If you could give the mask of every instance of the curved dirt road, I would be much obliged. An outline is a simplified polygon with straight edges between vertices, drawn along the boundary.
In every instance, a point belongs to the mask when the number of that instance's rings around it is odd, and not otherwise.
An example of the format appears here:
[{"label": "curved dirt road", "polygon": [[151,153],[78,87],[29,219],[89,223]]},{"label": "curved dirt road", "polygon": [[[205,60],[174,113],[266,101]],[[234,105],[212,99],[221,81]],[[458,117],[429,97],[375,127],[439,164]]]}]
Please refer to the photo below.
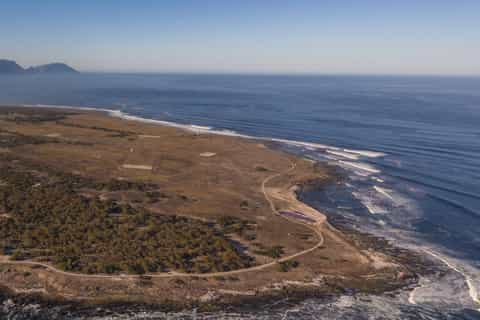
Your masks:
[{"label": "curved dirt road", "polygon": [[140,275],[122,274],[117,275],[95,274],[86,274],[63,271],[45,263],[30,261],[15,261],[7,260],[6,256],[0,257],[0,264],[13,264],[39,266],[43,267],[56,273],[68,276],[91,278],[128,279],[135,279],[141,277],[161,278],[176,277],[196,277],[203,278],[225,276],[234,275],[249,272],[262,270],[274,266],[278,263],[288,261],[298,257],[309,253],[323,245],[324,239],[322,234],[317,226],[313,225],[313,226],[284,216],[279,213],[270,197],[265,189],[266,184],[273,179],[283,174],[286,174],[296,169],[296,164],[291,161],[291,167],[286,171],[274,174],[264,179],[261,186],[262,193],[269,204],[273,213],[293,223],[304,225],[316,233],[320,240],[316,245],[310,248],[265,264],[246,268],[223,272],[203,273],[182,273],[173,271],[169,272],[156,273]]}]

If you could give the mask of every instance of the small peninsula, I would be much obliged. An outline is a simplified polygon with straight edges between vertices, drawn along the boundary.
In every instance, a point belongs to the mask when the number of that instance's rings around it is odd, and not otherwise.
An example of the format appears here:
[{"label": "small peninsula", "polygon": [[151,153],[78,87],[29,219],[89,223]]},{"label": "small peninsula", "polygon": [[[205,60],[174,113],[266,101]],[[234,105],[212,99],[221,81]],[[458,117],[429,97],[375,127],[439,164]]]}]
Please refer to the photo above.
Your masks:
[{"label": "small peninsula", "polygon": [[303,185],[319,187],[338,181],[334,170],[326,165],[297,157],[279,150],[265,141],[209,134],[112,117],[108,112],[71,109],[16,107],[0,106],[0,286],[15,295],[38,295],[52,300],[73,301],[90,304],[131,302],[158,305],[168,304],[197,306],[227,303],[244,299],[258,299],[297,291],[330,294],[344,290],[373,291],[389,290],[413,283],[417,276],[400,255],[385,253],[330,225],[324,214],[298,200],[297,194]]}]

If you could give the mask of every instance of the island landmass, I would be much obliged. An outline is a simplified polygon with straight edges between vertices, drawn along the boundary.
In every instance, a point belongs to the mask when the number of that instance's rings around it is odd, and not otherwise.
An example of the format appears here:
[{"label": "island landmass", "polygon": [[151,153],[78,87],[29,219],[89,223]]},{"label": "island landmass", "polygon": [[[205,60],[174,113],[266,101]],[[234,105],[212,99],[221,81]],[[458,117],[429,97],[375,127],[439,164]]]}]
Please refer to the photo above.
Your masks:
[{"label": "island landmass", "polygon": [[14,61],[5,59],[0,59],[0,74],[75,74],[80,72],[64,63],[52,63],[24,68]]}]

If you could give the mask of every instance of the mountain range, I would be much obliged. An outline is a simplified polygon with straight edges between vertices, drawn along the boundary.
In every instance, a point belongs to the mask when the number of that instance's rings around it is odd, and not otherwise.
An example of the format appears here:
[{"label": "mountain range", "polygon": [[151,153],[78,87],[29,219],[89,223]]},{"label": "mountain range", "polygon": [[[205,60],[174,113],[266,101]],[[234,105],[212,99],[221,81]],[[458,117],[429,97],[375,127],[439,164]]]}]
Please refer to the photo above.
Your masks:
[{"label": "mountain range", "polygon": [[64,63],[54,63],[37,66],[33,66],[28,68],[24,68],[12,60],[0,59],[0,74],[51,74],[74,73],[78,73],[80,72]]}]

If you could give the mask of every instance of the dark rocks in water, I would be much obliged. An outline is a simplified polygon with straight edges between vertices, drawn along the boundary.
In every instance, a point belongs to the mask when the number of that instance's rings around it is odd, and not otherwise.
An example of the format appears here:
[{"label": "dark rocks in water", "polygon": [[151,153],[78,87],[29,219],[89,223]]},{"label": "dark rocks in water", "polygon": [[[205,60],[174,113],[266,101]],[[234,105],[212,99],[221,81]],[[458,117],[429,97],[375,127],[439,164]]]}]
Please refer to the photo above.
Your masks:
[{"label": "dark rocks in water", "polygon": [[80,72],[64,63],[54,63],[37,66],[31,67],[25,69],[12,60],[0,59],[0,74],[69,74],[78,73]]}]

